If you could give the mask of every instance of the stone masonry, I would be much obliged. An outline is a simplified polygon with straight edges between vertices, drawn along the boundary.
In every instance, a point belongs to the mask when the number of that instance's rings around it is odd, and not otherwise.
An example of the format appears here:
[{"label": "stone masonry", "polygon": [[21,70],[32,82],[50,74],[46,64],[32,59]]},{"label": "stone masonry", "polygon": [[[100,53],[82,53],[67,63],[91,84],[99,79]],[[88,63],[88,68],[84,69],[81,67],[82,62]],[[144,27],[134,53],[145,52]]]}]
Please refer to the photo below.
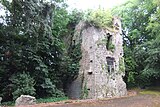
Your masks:
[{"label": "stone masonry", "polygon": [[119,18],[114,16],[113,21],[113,28],[104,29],[96,27],[86,22],[81,21],[76,27],[75,32],[76,30],[76,32],[73,38],[75,44],[81,42],[82,59],[80,61],[80,65],[79,74],[77,78],[71,83],[68,90],[68,94],[70,98],[79,99],[79,98],[86,99],[93,99],[111,97],[118,97],[126,95],[127,91],[126,89],[126,85],[122,78],[125,74],[123,54],[123,41],[121,33],[121,22]]}]

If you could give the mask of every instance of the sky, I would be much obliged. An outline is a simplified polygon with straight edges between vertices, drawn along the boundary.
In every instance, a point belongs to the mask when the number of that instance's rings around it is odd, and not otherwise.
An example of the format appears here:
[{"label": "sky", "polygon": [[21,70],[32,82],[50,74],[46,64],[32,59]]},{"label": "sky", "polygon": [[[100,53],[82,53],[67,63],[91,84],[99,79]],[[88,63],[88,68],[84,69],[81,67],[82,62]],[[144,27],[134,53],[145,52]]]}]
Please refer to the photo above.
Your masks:
[{"label": "sky", "polygon": [[67,0],[67,2],[70,7],[70,9],[74,9],[75,8],[83,10],[90,9],[96,9],[100,7],[107,9],[111,8],[118,5],[125,3],[125,2],[129,0]]},{"label": "sky", "polygon": [[[66,1],[69,6],[69,10],[72,9],[76,8],[79,9],[83,10],[92,9],[96,9],[100,7],[108,9],[121,4],[125,3],[127,0],[66,0]],[[1,8],[2,8],[0,4],[0,14],[0,15],[4,15],[5,13]]]}]

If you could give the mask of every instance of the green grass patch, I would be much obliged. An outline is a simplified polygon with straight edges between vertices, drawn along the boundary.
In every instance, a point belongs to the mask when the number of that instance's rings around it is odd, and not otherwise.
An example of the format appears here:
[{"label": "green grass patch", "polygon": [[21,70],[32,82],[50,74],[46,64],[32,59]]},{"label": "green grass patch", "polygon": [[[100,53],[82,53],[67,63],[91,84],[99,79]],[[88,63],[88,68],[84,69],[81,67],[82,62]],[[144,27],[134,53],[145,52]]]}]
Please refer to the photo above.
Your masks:
[{"label": "green grass patch", "polygon": [[158,91],[146,90],[144,90],[139,93],[141,94],[145,94],[156,95],[160,95],[160,92]]},{"label": "green grass patch", "polygon": [[37,103],[42,103],[55,102],[61,101],[68,100],[68,97],[61,97],[57,98],[53,97],[48,97],[50,98],[43,98],[37,99]]},{"label": "green grass patch", "polygon": [[148,88],[143,90],[139,90],[141,91],[138,93],[143,94],[155,95],[160,96],[160,87],[150,87]]}]

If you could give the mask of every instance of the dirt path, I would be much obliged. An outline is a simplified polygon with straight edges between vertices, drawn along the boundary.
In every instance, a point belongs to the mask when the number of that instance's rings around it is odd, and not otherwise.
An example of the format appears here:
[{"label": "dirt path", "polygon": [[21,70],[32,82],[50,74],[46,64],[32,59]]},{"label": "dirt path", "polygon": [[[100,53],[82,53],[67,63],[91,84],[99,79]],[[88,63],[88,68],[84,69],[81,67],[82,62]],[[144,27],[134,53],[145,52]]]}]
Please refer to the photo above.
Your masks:
[{"label": "dirt path", "polygon": [[[120,98],[110,99],[92,100],[76,101],[66,101],[62,103],[63,102],[59,103],[45,103],[39,104],[32,106],[27,106],[30,107],[160,107],[160,96],[152,95],[139,95],[135,96]],[[25,107],[27,107],[26,105]]]}]

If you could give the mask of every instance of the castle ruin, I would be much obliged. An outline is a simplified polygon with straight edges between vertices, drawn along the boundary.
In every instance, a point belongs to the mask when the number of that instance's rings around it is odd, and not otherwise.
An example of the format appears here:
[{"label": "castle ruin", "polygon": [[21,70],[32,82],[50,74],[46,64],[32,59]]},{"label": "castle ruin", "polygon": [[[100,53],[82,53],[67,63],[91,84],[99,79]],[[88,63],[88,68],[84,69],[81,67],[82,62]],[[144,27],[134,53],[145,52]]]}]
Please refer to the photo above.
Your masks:
[{"label": "castle ruin", "polygon": [[121,31],[122,31],[120,19],[118,17],[114,17],[113,20],[113,29],[105,29],[99,28],[89,24],[89,23],[81,21],[76,27],[75,32],[72,43],[73,42],[76,44],[80,42],[81,42],[81,46],[82,58],[80,61],[80,65],[79,74],[77,78],[69,85],[68,94],[70,98],[78,99],[82,98],[83,99],[94,99],[101,98],[114,97],[118,97],[126,95],[127,91],[125,82],[123,81],[123,77],[125,74],[124,62],[123,55],[123,41]]}]

